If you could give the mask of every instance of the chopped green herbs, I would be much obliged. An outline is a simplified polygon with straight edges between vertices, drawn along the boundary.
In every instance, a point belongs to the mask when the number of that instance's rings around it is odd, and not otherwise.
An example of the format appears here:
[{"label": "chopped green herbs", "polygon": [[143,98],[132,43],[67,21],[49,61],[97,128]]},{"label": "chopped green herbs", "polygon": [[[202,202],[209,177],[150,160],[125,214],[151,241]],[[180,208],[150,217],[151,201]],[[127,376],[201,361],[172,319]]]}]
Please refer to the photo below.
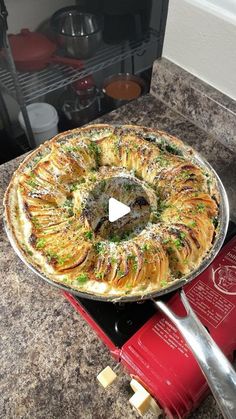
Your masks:
[{"label": "chopped green herbs", "polygon": [[73,203],[72,198],[67,198],[64,202],[63,207],[67,210],[68,214],[69,217],[74,215],[73,208]]},{"label": "chopped green herbs", "polygon": [[189,179],[193,178],[194,175],[188,171],[187,170],[183,170],[178,177],[185,180],[189,180]]},{"label": "chopped green herbs", "polygon": [[71,184],[69,188],[70,190],[70,192],[72,192],[76,190],[77,190],[78,184],[76,183],[72,184]]},{"label": "chopped green herbs", "polygon": [[84,234],[84,235],[87,239],[92,240],[93,236],[93,232],[91,231],[86,231]]},{"label": "chopped green herbs", "polygon": [[166,158],[162,155],[158,155],[160,156],[156,157],[155,162],[159,164],[160,167],[167,167],[170,163],[167,158]]},{"label": "chopped green herbs", "polygon": [[182,241],[178,238],[173,240],[172,241],[172,242],[177,249],[180,249],[183,245]]},{"label": "chopped green herbs", "polygon": [[133,261],[132,262],[132,269],[135,273],[137,271],[138,267],[138,257],[135,255],[128,255],[127,260]]},{"label": "chopped green herbs", "polygon": [[119,270],[118,268],[117,273],[118,278],[120,278],[125,275],[125,272],[120,269]]},{"label": "chopped green herbs", "polygon": [[99,185],[101,193],[102,192],[104,192],[106,187],[106,180],[102,180]]},{"label": "chopped green herbs", "polygon": [[141,250],[143,251],[147,251],[150,250],[150,244],[146,243],[145,244],[141,246]]},{"label": "chopped green herbs", "polygon": [[96,271],[95,276],[97,279],[102,279],[103,281],[105,274],[104,272],[97,272]]},{"label": "chopped green herbs", "polygon": [[38,239],[36,243],[36,247],[37,249],[41,249],[44,248],[45,244],[46,244],[46,240],[43,238],[39,239]]},{"label": "chopped green herbs", "polygon": [[167,280],[161,280],[160,283],[161,287],[163,287],[167,286],[168,283]]},{"label": "chopped green herbs", "polygon": [[66,261],[67,260],[71,258],[71,255],[67,255],[64,257],[59,256],[58,254],[53,251],[48,250],[46,254],[49,263],[51,262],[55,262],[59,264],[59,265],[63,265]]},{"label": "chopped green herbs", "polygon": [[196,227],[196,223],[193,219],[191,222],[190,220],[187,224],[188,227],[194,227],[192,228]]},{"label": "chopped green herbs", "polygon": [[86,283],[88,280],[89,279],[87,274],[86,273],[83,273],[79,274],[78,278],[77,276],[75,280],[78,282],[76,283],[82,284]]},{"label": "chopped green herbs", "polygon": [[158,204],[158,208],[157,209],[153,211],[152,216],[153,222],[157,222],[159,221],[161,216],[164,210],[165,211],[168,207],[169,209],[169,205],[165,203],[166,202],[160,200]]},{"label": "chopped green herbs", "polygon": [[116,153],[120,151],[119,150],[120,141],[118,138],[114,143],[114,149]]},{"label": "chopped green herbs", "polygon": [[196,208],[197,212],[202,213],[205,211],[206,207],[207,206],[203,203],[198,203],[200,204],[197,204]]},{"label": "chopped green herbs", "polygon": [[182,156],[183,154],[181,150],[174,144],[169,143],[166,138],[162,137],[159,143],[159,146],[160,150],[165,151],[166,151],[171,154],[176,155]]},{"label": "chopped green herbs", "polygon": [[81,147],[79,146],[73,146],[67,145],[69,146],[65,145],[67,146],[63,146],[62,149],[67,152],[76,152],[81,151]]},{"label": "chopped green herbs", "polygon": [[89,181],[94,182],[98,181],[97,180],[97,176],[96,175],[92,173],[92,175],[91,173],[88,177]]},{"label": "chopped green herbs", "polygon": [[180,250],[179,249],[184,246],[184,244],[183,240],[185,239],[186,235],[187,234],[183,232],[179,232],[178,235],[178,237],[174,239],[170,237],[163,240],[163,244],[165,245],[167,244],[171,244],[171,246],[167,247],[167,252],[170,254],[174,252],[173,245],[176,249]]},{"label": "chopped green herbs", "polygon": [[33,252],[23,243],[22,243],[25,250],[28,255],[32,256],[33,254]]},{"label": "chopped green herbs", "polygon": [[123,186],[124,189],[129,192],[130,191],[136,186],[130,183],[124,183]]},{"label": "chopped green herbs", "polygon": [[57,262],[58,256],[55,252],[48,250],[50,251],[47,251],[46,255],[49,262],[53,261],[51,260],[56,260]]},{"label": "chopped green herbs", "polygon": [[116,243],[119,243],[121,240],[121,238],[117,235],[114,234],[109,237],[109,241]]},{"label": "chopped green herbs", "polygon": [[31,221],[35,228],[40,228],[41,226],[38,220],[34,215],[31,219]]},{"label": "chopped green herbs", "polygon": [[26,183],[33,188],[35,188],[39,185],[33,180],[31,179],[26,182]]},{"label": "chopped green herbs", "polygon": [[96,253],[100,254],[104,254],[105,250],[106,250],[105,243],[101,242],[98,242],[94,244],[94,246]]},{"label": "chopped green herbs", "polygon": [[38,156],[33,159],[33,163],[36,165],[42,158],[42,156]]},{"label": "chopped green herbs", "polygon": [[88,146],[89,152],[93,154],[97,165],[99,164],[100,156],[101,151],[99,147],[95,141],[91,141],[89,145]]},{"label": "chopped green herbs", "polygon": [[171,154],[182,156],[183,154],[182,152],[176,145],[172,144],[172,145],[166,142],[166,146],[165,147],[166,151],[170,153]]},{"label": "chopped green herbs", "polygon": [[208,189],[210,189],[212,182],[213,181],[209,178],[208,177],[207,182]]},{"label": "chopped green herbs", "polygon": [[216,217],[214,217],[212,221],[213,224],[216,229],[218,225],[218,218]]}]

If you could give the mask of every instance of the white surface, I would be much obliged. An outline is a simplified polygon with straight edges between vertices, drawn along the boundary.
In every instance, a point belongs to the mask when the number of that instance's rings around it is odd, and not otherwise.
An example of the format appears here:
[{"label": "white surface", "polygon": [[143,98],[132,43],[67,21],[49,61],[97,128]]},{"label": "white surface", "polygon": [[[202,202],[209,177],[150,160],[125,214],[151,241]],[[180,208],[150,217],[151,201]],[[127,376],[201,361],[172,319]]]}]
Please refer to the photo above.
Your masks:
[{"label": "white surface", "polygon": [[119,219],[126,215],[130,212],[130,207],[115,199],[114,198],[110,198],[109,201],[109,220],[110,222],[114,222]]},{"label": "white surface", "polygon": [[163,55],[180,66],[227,95],[236,100],[236,1],[226,0],[225,2],[218,0],[181,0],[169,0],[169,8],[165,38]]},{"label": "white surface", "polygon": [[234,0],[185,0],[188,2],[207,11],[212,13],[225,20],[228,20],[234,23],[236,23],[236,1]]},{"label": "white surface", "polygon": [[43,21],[51,16],[57,9],[71,5],[72,5],[76,2],[72,0],[6,0],[6,6],[9,14],[8,19],[9,33],[15,33],[19,32],[21,28],[28,28],[34,31],[38,25]]},{"label": "white surface", "polygon": [[[31,125],[35,140],[36,144],[38,145],[42,143],[46,140],[51,138],[58,133],[57,123],[58,125],[58,115],[56,109],[52,105],[45,103],[34,103],[27,106],[27,109]],[[25,131],[25,125],[21,111],[18,118],[21,126]]]}]

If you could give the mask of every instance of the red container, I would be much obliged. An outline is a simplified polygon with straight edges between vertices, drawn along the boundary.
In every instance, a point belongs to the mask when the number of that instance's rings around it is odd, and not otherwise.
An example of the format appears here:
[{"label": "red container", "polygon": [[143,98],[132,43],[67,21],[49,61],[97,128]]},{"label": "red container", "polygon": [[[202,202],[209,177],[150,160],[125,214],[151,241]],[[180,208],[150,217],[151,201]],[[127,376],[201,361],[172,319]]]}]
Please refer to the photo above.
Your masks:
[{"label": "red container", "polygon": [[42,34],[37,32],[32,32],[28,29],[22,29],[19,34],[9,34],[9,41],[12,52],[13,57],[16,67],[20,71],[30,72],[33,71],[38,71],[44,69],[48,64],[55,63],[59,63],[73,67],[82,68],[82,64],[81,61],[71,58],[53,55],[56,51],[57,45]]},{"label": "red container", "polygon": [[[182,336],[173,323],[163,314],[157,311],[121,348],[116,347],[105,333],[79,304],[71,294],[64,293],[66,297],[96,331],[100,337],[109,348],[113,357],[125,367],[132,377],[136,378],[152,395],[168,417],[181,419],[187,417],[209,393],[208,385],[195,359]],[[232,360],[236,345],[235,323],[236,311],[236,237],[234,237],[221,251],[214,261],[205,271],[189,284],[183,288],[192,307],[217,344],[228,358]],[[168,302],[169,307],[178,315],[185,315],[185,310],[177,292]]]}]

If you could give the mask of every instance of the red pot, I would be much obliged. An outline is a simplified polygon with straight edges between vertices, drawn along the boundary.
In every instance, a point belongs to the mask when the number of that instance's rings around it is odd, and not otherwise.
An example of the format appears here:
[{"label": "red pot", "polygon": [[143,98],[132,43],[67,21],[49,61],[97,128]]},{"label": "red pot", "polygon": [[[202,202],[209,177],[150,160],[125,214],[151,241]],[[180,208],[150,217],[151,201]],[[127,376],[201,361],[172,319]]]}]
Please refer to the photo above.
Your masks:
[{"label": "red pot", "polygon": [[19,34],[13,34],[9,35],[9,41],[11,48],[16,67],[20,71],[24,71],[28,72],[33,71],[37,71],[41,70],[51,63],[59,63],[78,68],[82,68],[82,64],[79,60],[53,55],[56,51],[57,45],[50,40],[44,35],[40,33],[36,32],[32,32],[28,29],[22,29]]}]

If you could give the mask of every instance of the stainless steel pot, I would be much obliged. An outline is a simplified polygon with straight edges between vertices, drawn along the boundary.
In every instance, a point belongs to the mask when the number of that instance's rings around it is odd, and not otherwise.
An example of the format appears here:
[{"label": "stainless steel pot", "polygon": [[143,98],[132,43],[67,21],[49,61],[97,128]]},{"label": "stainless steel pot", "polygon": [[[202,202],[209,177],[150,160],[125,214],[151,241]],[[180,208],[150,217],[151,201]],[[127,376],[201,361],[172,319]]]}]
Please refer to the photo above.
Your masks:
[{"label": "stainless steel pot", "polygon": [[107,94],[107,87],[113,82],[125,81],[127,82],[132,81],[136,83],[140,86],[141,90],[141,94],[140,95],[147,93],[148,89],[146,82],[140,77],[137,76],[129,73],[117,73],[119,74],[112,75],[105,79],[103,83],[103,87],[102,89],[104,101],[105,101],[106,105],[112,108],[117,108],[127,103],[132,100],[133,100],[133,98],[129,100],[120,98],[121,99],[115,98]]},{"label": "stainless steel pot", "polygon": [[91,13],[82,13],[75,7],[67,7],[57,11],[51,18],[51,26],[56,36],[56,39],[60,47],[62,47],[69,56],[79,58],[88,58],[95,54],[102,41],[102,21],[99,16]]}]

